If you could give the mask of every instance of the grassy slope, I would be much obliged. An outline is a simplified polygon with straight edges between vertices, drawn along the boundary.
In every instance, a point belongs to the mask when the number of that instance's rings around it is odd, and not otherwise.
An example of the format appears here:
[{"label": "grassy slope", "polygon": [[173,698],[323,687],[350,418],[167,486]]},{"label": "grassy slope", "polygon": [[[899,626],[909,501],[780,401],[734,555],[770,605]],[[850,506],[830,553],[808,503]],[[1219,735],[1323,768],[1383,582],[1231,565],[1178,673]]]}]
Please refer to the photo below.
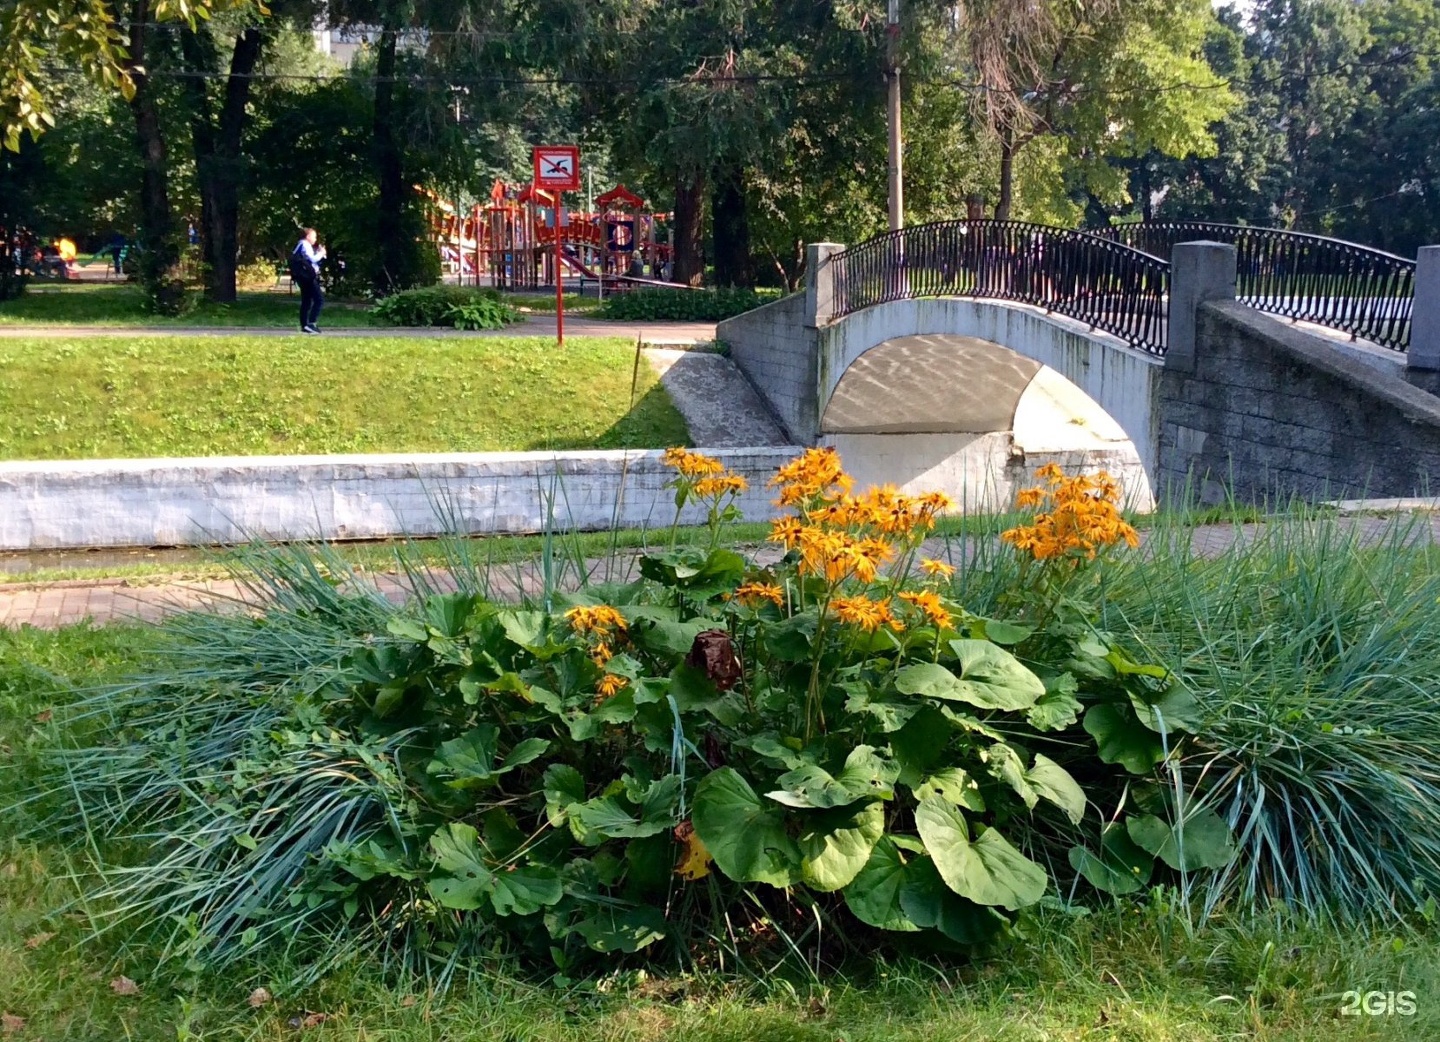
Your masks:
[{"label": "grassy slope", "polygon": [[634,345],[619,339],[572,340],[561,353],[549,341],[531,338],[462,338],[148,337],[133,339],[66,337],[0,339],[0,459],[36,459],[365,452],[479,451],[667,446],[687,442],[684,422],[648,367],[642,366],[637,408],[629,410]]}]

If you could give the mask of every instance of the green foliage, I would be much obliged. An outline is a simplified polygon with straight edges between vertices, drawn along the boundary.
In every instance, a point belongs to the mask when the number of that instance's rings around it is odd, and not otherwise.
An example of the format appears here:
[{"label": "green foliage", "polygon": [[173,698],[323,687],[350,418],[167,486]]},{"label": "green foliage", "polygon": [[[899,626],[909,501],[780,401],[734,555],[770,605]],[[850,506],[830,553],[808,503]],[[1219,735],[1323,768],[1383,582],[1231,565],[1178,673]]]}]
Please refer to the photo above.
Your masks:
[{"label": "green foliage", "polygon": [[402,291],[383,298],[370,308],[371,316],[383,323],[399,326],[419,327],[444,325],[466,330],[496,329],[521,320],[522,316],[493,290],[476,291],[452,286],[431,286],[422,288]]},{"label": "green foliage", "polygon": [[[508,606],[480,597],[477,577],[456,573],[457,593],[431,593],[403,609],[294,553],[264,556],[248,581],[274,604],[258,622],[206,614],[175,623],[172,665],[82,705],[81,713],[127,739],[120,757],[104,742],[64,754],[64,779],[81,806],[69,826],[162,836],[156,854],[109,875],[102,896],[116,923],[178,922],[169,950],[226,961],[254,945],[370,928],[406,941],[411,954],[502,936],[513,951],[572,968],[593,952],[646,950],[662,943],[693,956],[724,934],[722,923],[757,914],[796,927],[789,895],[860,943],[866,926],[898,935],[924,933],[940,946],[983,947],[1006,937],[1047,892],[1074,885],[1064,852],[1081,846],[1096,815],[1134,825],[1150,877],[1213,864],[1225,833],[1209,819],[1171,831],[1167,791],[1150,768],[1107,767],[1076,717],[1034,712],[1056,693],[1136,727],[1156,726],[1146,707],[1177,696],[1166,670],[1134,661],[1116,639],[1088,624],[1072,583],[1037,578],[1042,625],[1012,625],[966,612],[934,580],[908,585],[915,601],[890,600],[939,501],[863,499],[865,515],[806,529],[807,552],[763,570],[721,543],[736,483],[705,457],[674,451],[676,500],[710,504],[711,544],[646,555],[636,583],[589,587],[552,610]],[[855,558],[898,558],[897,579],[870,573]],[[821,490],[791,483],[803,508],[819,505]],[[1175,726],[1159,731],[1175,749],[1185,742]],[[179,842],[203,829],[207,845]]]},{"label": "green foliage", "polygon": [[683,321],[706,322],[720,321],[746,312],[778,298],[776,294],[748,289],[719,288],[703,290],[639,289],[607,297],[597,312],[600,318],[629,321]]}]

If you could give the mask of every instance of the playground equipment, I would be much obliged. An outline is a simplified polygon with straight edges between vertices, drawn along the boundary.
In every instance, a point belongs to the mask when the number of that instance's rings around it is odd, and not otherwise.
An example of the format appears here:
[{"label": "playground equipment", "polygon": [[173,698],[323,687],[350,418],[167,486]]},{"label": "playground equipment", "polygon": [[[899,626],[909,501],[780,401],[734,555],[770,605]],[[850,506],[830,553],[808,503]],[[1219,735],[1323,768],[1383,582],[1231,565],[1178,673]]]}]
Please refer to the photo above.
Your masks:
[{"label": "playground equipment", "polygon": [[[493,184],[488,204],[475,204],[468,215],[432,193],[422,191],[430,201],[433,233],[444,271],[463,284],[529,291],[567,276],[595,282],[605,292],[619,291],[638,281],[662,281],[668,276],[673,247],[668,230],[670,215],[652,211],[642,198],[620,184],[596,198],[594,213],[559,210],[558,230],[555,200],[548,192],[533,185],[510,185],[498,180]],[[561,271],[557,273],[555,243],[558,234]]]}]

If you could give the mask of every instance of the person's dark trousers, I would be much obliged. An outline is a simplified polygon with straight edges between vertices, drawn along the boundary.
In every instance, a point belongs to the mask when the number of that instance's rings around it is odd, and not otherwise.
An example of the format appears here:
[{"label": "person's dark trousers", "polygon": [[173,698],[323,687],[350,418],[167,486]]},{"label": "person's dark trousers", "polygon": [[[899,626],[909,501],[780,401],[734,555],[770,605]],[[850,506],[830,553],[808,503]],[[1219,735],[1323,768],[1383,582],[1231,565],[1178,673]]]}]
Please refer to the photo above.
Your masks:
[{"label": "person's dark trousers", "polygon": [[300,312],[300,323],[302,330],[317,324],[323,303],[323,294],[318,278],[297,280],[301,295]]}]

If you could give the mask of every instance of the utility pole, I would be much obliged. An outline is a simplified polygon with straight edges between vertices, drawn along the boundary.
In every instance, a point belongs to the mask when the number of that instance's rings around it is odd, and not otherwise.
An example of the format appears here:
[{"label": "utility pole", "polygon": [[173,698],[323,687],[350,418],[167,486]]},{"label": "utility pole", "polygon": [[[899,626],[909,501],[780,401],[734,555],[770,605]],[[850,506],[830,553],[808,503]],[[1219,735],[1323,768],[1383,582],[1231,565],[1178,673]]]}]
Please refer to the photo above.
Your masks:
[{"label": "utility pole", "polygon": [[889,227],[891,231],[901,230],[904,222],[901,114],[901,91],[899,53],[900,49],[900,0],[889,0],[887,21],[888,137],[888,181]]}]

